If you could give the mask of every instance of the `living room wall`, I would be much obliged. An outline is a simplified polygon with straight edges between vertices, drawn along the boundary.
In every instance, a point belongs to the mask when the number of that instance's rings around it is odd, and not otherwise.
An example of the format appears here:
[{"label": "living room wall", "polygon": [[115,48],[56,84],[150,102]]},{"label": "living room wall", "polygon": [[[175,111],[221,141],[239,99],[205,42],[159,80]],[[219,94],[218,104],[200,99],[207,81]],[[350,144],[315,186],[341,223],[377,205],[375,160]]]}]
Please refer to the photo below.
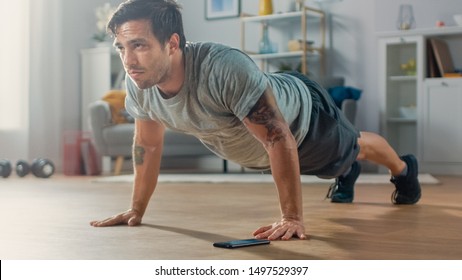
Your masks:
[{"label": "living room wall", "polygon": [[[95,29],[94,9],[107,1],[117,6],[121,1],[115,0],[33,0],[31,4],[31,46],[29,124],[28,140],[8,138],[0,141],[3,148],[1,157],[8,157],[15,161],[22,151],[28,151],[25,157],[29,160],[39,156],[51,158],[57,165],[61,166],[61,147],[63,131],[76,130],[80,128],[80,49],[94,46],[91,37]],[[443,20],[449,25],[455,25],[451,15],[462,12],[461,0],[343,0],[329,6],[333,21],[331,69],[332,74],[345,77],[348,85],[360,88],[364,91],[359,105],[358,126],[362,130],[379,131],[379,98],[377,94],[376,32],[394,30],[399,4],[409,3],[413,5],[418,28],[426,28],[434,26],[436,20]],[[204,18],[204,0],[177,0],[184,6],[184,22],[188,39],[194,41],[210,40],[239,47],[239,18],[209,21]],[[256,13],[258,5],[258,0],[241,0],[243,10]],[[308,5],[318,6],[313,0],[307,0]]]}]

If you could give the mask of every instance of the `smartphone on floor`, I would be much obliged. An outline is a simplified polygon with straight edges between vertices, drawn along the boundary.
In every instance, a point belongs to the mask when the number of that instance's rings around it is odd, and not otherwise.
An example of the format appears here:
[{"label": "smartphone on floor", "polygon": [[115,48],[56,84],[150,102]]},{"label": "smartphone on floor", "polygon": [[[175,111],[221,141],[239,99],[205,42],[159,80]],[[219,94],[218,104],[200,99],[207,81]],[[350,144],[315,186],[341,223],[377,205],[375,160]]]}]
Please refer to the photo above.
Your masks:
[{"label": "smartphone on floor", "polygon": [[212,243],[214,247],[226,248],[233,249],[231,248],[236,248],[252,246],[270,244],[270,241],[265,239],[245,239],[241,240],[235,240],[229,241]]}]

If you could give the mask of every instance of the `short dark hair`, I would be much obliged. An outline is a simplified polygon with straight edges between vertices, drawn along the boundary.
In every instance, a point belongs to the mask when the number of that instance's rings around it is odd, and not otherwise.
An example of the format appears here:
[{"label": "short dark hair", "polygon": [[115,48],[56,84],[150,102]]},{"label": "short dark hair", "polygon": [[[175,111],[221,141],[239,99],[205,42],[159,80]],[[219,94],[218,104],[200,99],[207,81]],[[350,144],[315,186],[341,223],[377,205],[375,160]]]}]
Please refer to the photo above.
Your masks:
[{"label": "short dark hair", "polygon": [[117,9],[111,17],[107,25],[107,29],[112,35],[116,36],[116,31],[119,26],[129,21],[147,19],[151,24],[151,29],[154,35],[162,45],[166,43],[174,33],[177,33],[180,38],[180,48],[184,49],[186,42],[183,27],[182,16],[180,11],[182,7],[174,0],[128,0],[119,5]]}]

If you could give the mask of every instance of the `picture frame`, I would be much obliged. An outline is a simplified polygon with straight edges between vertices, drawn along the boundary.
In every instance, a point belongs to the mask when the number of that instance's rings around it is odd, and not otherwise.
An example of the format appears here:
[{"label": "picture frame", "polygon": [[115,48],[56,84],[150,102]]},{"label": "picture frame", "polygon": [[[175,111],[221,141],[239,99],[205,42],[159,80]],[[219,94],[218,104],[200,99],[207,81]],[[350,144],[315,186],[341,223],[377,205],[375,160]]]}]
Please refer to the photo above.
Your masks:
[{"label": "picture frame", "polygon": [[238,17],[240,14],[240,0],[205,0],[205,18],[208,20],[213,20],[227,18]]}]

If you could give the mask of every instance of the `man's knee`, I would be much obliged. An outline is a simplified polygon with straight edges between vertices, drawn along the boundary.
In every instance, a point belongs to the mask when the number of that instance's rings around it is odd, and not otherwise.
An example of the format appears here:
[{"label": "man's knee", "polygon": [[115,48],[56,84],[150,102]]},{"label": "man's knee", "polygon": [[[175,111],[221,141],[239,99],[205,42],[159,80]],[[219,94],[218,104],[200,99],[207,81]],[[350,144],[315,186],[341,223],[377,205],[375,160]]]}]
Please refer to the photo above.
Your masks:
[{"label": "man's knee", "polygon": [[367,151],[369,148],[369,146],[367,144],[367,139],[364,139],[364,137],[359,137],[357,142],[359,147],[359,152],[357,156],[357,160],[363,160],[367,159]]}]

